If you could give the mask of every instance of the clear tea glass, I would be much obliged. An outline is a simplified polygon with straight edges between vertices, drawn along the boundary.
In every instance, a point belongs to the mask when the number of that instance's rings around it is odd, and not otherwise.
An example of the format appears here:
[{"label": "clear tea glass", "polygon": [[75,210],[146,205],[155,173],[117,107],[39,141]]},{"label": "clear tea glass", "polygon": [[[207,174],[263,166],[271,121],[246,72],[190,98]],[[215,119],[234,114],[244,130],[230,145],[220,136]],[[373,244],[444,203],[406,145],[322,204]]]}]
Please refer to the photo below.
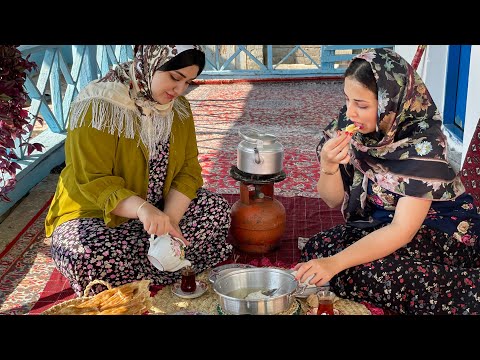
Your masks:
[{"label": "clear tea glass", "polygon": [[181,281],[180,289],[185,293],[191,293],[195,292],[196,288],[196,282],[195,273],[192,267],[190,266],[185,266],[187,267],[183,268],[181,274],[182,274]]},{"label": "clear tea glass", "polygon": [[317,293],[318,300],[319,302],[317,311],[317,315],[334,315],[334,300],[336,295],[332,291],[326,290],[322,290]]}]

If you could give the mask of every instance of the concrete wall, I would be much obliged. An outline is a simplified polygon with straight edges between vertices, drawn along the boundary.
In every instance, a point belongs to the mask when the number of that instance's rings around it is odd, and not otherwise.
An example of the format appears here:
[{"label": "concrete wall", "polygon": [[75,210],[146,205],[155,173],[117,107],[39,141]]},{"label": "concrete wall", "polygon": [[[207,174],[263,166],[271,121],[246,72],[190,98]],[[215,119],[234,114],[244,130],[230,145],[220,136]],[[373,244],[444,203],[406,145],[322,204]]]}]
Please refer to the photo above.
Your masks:
[{"label": "concrete wall", "polygon": [[[258,70],[259,67],[246,53],[242,52],[226,67],[226,70],[233,70],[237,69],[248,70]],[[220,61],[221,65],[235,53],[237,49],[237,45],[218,45]],[[246,48],[249,52],[261,62],[266,64],[266,52],[264,61],[264,56],[263,45],[247,45]],[[208,60],[215,64],[215,45],[206,45],[207,50],[206,54]]]},{"label": "concrete wall", "polygon": [[[232,61],[232,64],[227,67],[227,69],[259,70],[259,66],[246,54],[243,51],[237,58]],[[312,61],[300,50],[297,50],[281,63],[287,65],[312,65]],[[296,45],[272,45],[272,59],[274,65],[281,61],[292,49]],[[266,65],[267,63],[267,47],[264,45],[246,45],[247,50],[261,62]],[[301,45],[304,51],[318,63],[320,62],[320,45]],[[219,53],[223,62],[235,53],[236,49],[236,45],[219,45]],[[210,52],[207,52],[207,56],[214,54],[214,45],[206,45]],[[213,56],[209,56],[209,60],[214,62]]]},{"label": "concrete wall", "polygon": [[[300,50],[298,49],[286,59],[282,64],[291,64],[312,65],[312,61]],[[291,45],[272,45],[272,55],[273,63],[275,64],[279,62],[292,50],[293,46]],[[305,52],[318,64],[320,61],[320,45],[300,45]]]}]

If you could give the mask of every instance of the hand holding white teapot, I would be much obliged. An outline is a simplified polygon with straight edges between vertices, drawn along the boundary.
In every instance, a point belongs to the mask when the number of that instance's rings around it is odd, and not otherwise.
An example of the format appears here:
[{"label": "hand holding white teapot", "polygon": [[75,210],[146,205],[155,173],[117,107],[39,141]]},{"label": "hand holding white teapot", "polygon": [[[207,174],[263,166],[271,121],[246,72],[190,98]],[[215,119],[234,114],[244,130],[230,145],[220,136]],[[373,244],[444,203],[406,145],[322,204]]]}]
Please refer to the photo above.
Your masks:
[{"label": "hand holding white teapot", "polygon": [[185,258],[185,244],[181,239],[174,237],[167,233],[160,236],[151,235],[150,240],[150,247],[147,256],[150,262],[158,269],[162,271],[175,272],[186,266],[191,266],[191,262]]}]

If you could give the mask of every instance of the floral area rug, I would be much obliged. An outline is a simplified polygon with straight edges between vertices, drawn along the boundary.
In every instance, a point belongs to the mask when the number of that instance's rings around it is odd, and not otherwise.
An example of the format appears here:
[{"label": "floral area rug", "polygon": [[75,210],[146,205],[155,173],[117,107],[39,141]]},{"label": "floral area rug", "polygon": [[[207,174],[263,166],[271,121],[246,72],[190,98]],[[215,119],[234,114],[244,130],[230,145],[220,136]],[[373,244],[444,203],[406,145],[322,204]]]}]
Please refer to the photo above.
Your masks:
[{"label": "floral area rug", "polygon": [[0,255],[0,314],[25,314],[29,312],[38,300],[40,294],[43,290],[47,282],[51,277],[54,267],[53,261],[50,256],[50,250],[48,241],[45,237],[44,222],[50,201],[48,201],[39,211],[26,226],[10,243]]},{"label": "floral area rug", "polygon": [[[18,315],[25,314],[39,314],[56,304],[74,298],[74,294],[67,279],[58,272],[50,256],[50,243],[44,232],[44,222],[49,203],[47,202],[22,231],[0,255],[0,314]],[[340,212],[329,209],[321,199],[302,197],[280,197],[276,197],[285,207],[287,216],[285,232],[280,242],[278,249],[266,254],[248,254],[235,249],[230,259],[223,263],[237,262],[262,267],[272,266],[286,268],[291,268],[300,260],[299,239],[305,239],[324,229],[329,228],[344,221]],[[362,303],[372,315],[383,315],[385,311],[368,303]],[[225,198],[233,205],[239,198],[238,194],[224,194]],[[152,297],[163,287],[152,287]],[[230,236],[229,241],[233,240]]]},{"label": "floral area rug", "polygon": [[[229,261],[265,266],[269,264],[289,266],[299,260],[299,244],[307,238],[320,231],[341,223],[343,219],[339,211],[330,209],[318,197],[315,187],[319,169],[314,149],[320,138],[321,129],[335,117],[343,102],[342,83],[337,81],[314,80],[277,82],[235,82],[228,84],[205,84],[192,86],[187,96],[191,103],[195,119],[200,160],[206,188],[224,195],[231,204],[239,199],[239,183],[229,176],[230,167],[236,164],[236,149],[239,142],[238,130],[245,126],[276,135],[285,149],[284,171],[287,175],[286,179],[275,184],[275,194],[285,207],[287,216],[286,229],[278,250],[264,255],[247,254],[236,250]],[[44,221],[48,202],[0,255],[0,314],[38,314],[57,303],[75,297],[68,282],[56,269],[50,255],[50,244],[44,233]]]},{"label": "floral area rug", "polygon": [[[0,314],[38,314],[60,302],[73,298],[74,294],[68,282],[56,269],[50,255],[50,244],[49,239],[45,237],[44,222],[48,207],[49,201],[40,210],[25,228],[10,244],[0,256]],[[227,262],[249,263],[258,266],[268,266],[272,265],[289,268],[299,261],[300,256],[299,243],[299,238],[307,238],[322,230],[343,222],[341,213],[326,206],[321,199],[304,197],[276,197],[284,205],[286,212],[286,229],[279,243],[278,249],[266,254],[254,254],[242,252],[236,249]],[[239,198],[239,194],[223,194],[230,204],[234,204]],[[234,241],[230,236],[229,241]]]},{"label": "floral area rug", "polygon": [[314,151],[320,139],[321,131],[332,119],[337,117],[339,109],[344,104],[343,85],[338,81],[311,80],[264,82],[237,82],[229,84],[208,84],[194,86],[186,96],[191,104],[196,126],[200,162],[202,166],[205,183],[205,187],[223,194],[235,194],[239,192],[237,182],[228,175],[232,165],[236,165],[237,155],[237,146],[241,140],[238,134],[239,129],[246,126],[254,128],[262,132],[274,134],[284,147],[284,170],[287,176],[285,180],[275,185],[275,194],[290,197],[297,196],[318,197],[315,187],[319,174],[319,165]]}]

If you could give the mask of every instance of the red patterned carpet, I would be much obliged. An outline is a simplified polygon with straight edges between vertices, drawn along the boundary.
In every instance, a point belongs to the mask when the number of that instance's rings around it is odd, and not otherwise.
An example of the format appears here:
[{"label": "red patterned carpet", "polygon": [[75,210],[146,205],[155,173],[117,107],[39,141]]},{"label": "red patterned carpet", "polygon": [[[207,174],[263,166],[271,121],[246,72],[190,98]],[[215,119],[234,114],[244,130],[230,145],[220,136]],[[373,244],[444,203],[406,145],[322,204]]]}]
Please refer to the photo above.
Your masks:
[{"label": "red patterned carpet", "polygon": [[[49,239],[45,237],[43,224],[47,210],[47,203],[32,220],[32,221],[10,246],[0,256],[0,314],[39,314],[55,304],[75,297],[67,280],[56,270],[50,255],[50,246]],[[319,231],[343,222],[340,212],[329,209],[320,199],[304,197],[276,197],[285,207],[287,217],[286,230],[282,238],[278,249],[270,253],[263,255],[249,254],[236,250],[232,257],[241,263],[251,263],[258,266],[274,265],[289,268],[299,260],[298,237],[310,237]],[[239,194],[225,194],[226,199],[232,204],[239,199]]]},{"label": "red patterned carpet", "polygon": [[[217,85],[211,84],[193,86],[187,96],[191,103],[195,118],[201,163],[206,187],[211,190],[223,194],[232,205],[239,197],[238,183],[228,175],[230,167],[236,163],[236,148],[239,142],[238,129],[244,126],[251,126],[261,131],[275,134],[285,149],[284,171],[288,174],[285,180],[275,185],[276,196],[286,208],[287,218],[287,227],[279,249],[264,256],[245,254],[237,251],[235,255],[241,263],[252,262],[259,265],[273,264],[289,266],[299,260],[298,237],[308,237],[322,230],[342,222],[341,214],[328,208],[316,195],[315,186],[319,168],[315,153],[315,147],[319,140],[321,130],[336,114],[343,101],[342,85],[338,82],[310,80],[306,81],[265,82],[244,82]],[[43,224],[46,212],[46,204],[25,228],[0,255],[0,314],[35,314],[40,313],[56,303],[74,297],[67,280],[55,270],[50,256],[49,243],[44,234]]]},{"label": "red patterned carpet", "polygon": [[230,167],[236,164],[237,146],[241,140],[238,135],[238,130],[242,127],[247,126],[276,135],[284,147],[285,151],[284,170],[288,176],[285,180],[275,185],[275,194],[285,196],[318,197],[315,188],[319,172],[319,166],[315,153],[315,148],[320,138],[321,129],[336,116],[344,101],[342,82],[313,80],[305,81],[299,81],[238,83],[214,85],[200,85],[193,88],[187,96],[191,103],[194,114],[201,162],[206,187],[223,194],[238,194],[238,183],[228,175]]},{"label": "red patterned carpet", "polygon": [[[68,281],[56,270],[50,255],[50,245],[48,240],[45,236],[43,225],[47,210],[48,202],[32,220],[30,224],[12,241],[12,245],[5,249],[0,255],[0,314],[9,315],[40,314],[52,306],[75,297]],[[328,208],[320,199],[300,197],[277,197],[285,207],[287,216],[286,230],[278,250],[264,255],[256,255],[248,254],[235,250],[233,257],[240,263],[248,263],[258,266],[277,266],[289,268],[299,260],[298,237],[309,237],[317,232],[343,222],[341,214]],[[368,303],[362,302],[373,315],[383,315],[385,311]],[[228,195],[224,195],[231,204],[238,200],[239,195]],[[152,295],[160,289],[152,288]]]}]

